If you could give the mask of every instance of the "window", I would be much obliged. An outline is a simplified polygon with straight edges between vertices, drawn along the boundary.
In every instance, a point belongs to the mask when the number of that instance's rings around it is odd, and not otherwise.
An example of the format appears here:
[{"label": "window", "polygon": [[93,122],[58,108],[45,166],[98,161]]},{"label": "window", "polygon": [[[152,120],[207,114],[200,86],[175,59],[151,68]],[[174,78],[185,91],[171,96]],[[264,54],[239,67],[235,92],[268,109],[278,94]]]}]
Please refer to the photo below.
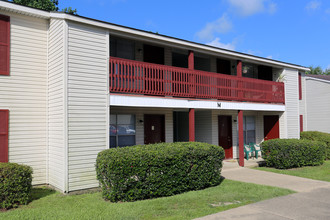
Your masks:
[{"label": "window", "polygon": [[253,64],[247,63],[243,63],[242,66],[242,75],[243,77],[252,78],[258,78],[257,66]]},{"label": "window", "polygon": [[111,114],[110,117],[110,148],[116,147],[119,146],[119,147],[130,146],[135,145],[135,136],[136,132],[135,127],[135,115],[117,115]]},{"label": "window", "polygon": [[135,43],[129,40],[112,37],[110,39],[110,56],[122,58],[126,59],[135,60]]},{"label": "window", "polygon": [[2,15],[0,15],[0,75],[9,75],[9,71],[10,53],[10,17]]},{"label": "window", "polygon": [[244,116],[243,119],[243,126],[244,140],[244,144],[255,143],[256,143],[255,133],[256,135],[255,128],[255,117],[253,116]]},{"label": "window", "polygon": [[198,56],[194,56],[194,69],[204,71],[208,71],[209,73],[210,69],[210,59],[205,57],[203,57],[196,55]]},{"label": "window", "polygon": [[186,54],[174,52],[172,52],[172,66],[186,68],[188,68],[188,55]]},{"label": "window", "polygon": [[9,115],[9,111],[7,110],[1,110],[0,108],[0,162],[8,162],[8,129]]}]

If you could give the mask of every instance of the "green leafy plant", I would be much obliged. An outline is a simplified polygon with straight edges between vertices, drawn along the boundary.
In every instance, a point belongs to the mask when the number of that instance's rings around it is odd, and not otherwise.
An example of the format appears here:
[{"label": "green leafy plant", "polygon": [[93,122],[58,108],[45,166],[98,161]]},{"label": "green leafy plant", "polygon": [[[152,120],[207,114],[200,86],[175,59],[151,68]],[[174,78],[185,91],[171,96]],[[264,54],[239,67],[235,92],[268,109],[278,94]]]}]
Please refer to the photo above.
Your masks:
[{"label": "green leafy plant", "polygon": [[326,145],[326,151],[325,155],[327,160],[330,160],[330,134],[328,133],[321,132],[315,131],[303,131],[305,132],[301,132],[300,135],[301,139],[311,140],[324,142]]},{"label": "green leafy plant", "polygon": [[30,193],[32,185],[31,186],[32,178],[32,168],[28,166],[24,165],[20,165],[15,163],[0,163],[0,208],[4,209],[8,209],[14,207],[16,207],[21,204],[26,204],[29,200]]},{"label": "green leafy plant", "polygon": [[274,167],[278,169],[285,169],[306,166],[315,166],[323,164],[325,157],[325,153],[326,145],[322,142],[306,140],[292,139],[272,139],[262,143],[262,156],[265,161],[267,167]]},{"label": "green leafy plant", "polygon": [[176,143],[163,143],[148,145],[139,145],[130,147],[109,149],[99,153],[96,162],[96,167],[97,177],[102,187],[102,193],[104,198],[113,202],[122,201],[132,201],[173,195],[192,190],[197,190],[218,185],[221,181],[220,173],[222,166],[222,161],[224,158],[224,151],[221,147],[204,143],[192,142],[178,142]]}]

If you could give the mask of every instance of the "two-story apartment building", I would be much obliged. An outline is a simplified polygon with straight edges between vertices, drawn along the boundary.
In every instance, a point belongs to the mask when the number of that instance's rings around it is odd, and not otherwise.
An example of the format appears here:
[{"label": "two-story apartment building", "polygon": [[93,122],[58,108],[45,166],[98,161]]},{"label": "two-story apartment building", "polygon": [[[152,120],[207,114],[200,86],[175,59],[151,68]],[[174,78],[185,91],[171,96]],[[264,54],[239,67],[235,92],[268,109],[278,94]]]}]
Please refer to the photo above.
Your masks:
[{"label": "two-story apartment building", "polygon": [[34,169],[33,184],[50,184],[62,192],[66,192],[97,187],[94,164],[98,152],[112,147],[161,142],[190,141],[205,142],[222,146],[225,150],[225,158],[239,158],[240,164],[244,163],[243,143],[258,142],[274,138],[299,138],[300,127],[299,116],[299,73],[304,73],[308,68],[297,65],[223,49],[83,17],[54,12],[49,12],[0,1],[0,160],[30,165]]}]

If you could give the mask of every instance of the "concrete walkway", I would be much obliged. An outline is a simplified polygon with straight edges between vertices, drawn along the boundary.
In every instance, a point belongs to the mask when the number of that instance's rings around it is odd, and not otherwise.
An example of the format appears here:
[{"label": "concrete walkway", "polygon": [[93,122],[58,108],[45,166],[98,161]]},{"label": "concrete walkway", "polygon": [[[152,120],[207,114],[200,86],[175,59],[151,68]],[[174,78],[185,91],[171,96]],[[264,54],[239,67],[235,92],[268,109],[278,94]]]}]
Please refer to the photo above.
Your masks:
[{"label": "concrete walkway", "polygon": [[[207,220],[218,219],[241,219],[245,220],[261,219],[270,220],[277,219],[281,220],[294,219],[321,219],[330,220],[330,183],[328,182],[314,180],[292,176],[262,171],[246,168],[238,167],[237,163],[224,162],[224,167],[222,173],[223,176],[228,179],[265,185],[275,186],[289,189],[299,192],[287,196],[283,196],[232,209],[200,218],[199,219]],[[256,161],[253,162],[256,166]]]}]

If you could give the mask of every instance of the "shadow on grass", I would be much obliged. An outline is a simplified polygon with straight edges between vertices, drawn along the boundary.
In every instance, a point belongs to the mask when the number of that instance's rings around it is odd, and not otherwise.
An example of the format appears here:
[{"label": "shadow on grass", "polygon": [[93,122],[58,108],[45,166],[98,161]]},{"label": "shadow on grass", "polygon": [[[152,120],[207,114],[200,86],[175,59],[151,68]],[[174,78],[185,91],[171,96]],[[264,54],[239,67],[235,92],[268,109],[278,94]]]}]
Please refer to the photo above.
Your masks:
[{"label": "shadow on grass", "polygon": [[36,187],[32,188],[30,196],[29,204],[31,202],[42,198],[53,194],[57,192],[56,191],[45,186],[43,187]]}]

